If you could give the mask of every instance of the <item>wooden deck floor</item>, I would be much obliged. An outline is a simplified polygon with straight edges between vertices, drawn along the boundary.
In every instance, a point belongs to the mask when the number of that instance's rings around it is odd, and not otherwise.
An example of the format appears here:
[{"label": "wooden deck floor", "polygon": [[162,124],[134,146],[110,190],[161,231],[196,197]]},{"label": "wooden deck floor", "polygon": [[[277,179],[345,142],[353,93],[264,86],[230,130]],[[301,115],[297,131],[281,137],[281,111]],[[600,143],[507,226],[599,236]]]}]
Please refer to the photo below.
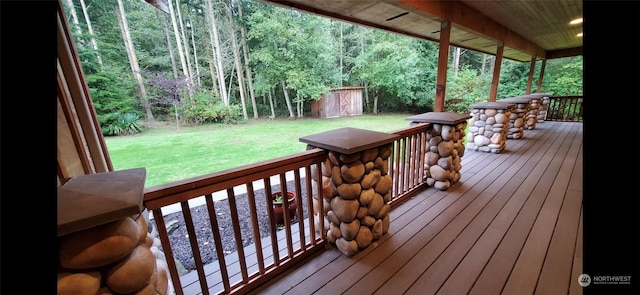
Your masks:
[{"label": "wooden deck floor", "polygon": [[337,249],[330,249],[301,264],[256,290],[252,294],[583,294],[577,279],[582,271],[583,123],[549,122],[538,123],[535,130],[526,130],[522,139],[508,139],[506,149],[499,154],[494,154],[467,150],[462,158],[462,180],[445,192],[429,188],[392,210],[390,231],[365,250],[351,257],[344,256]]}]

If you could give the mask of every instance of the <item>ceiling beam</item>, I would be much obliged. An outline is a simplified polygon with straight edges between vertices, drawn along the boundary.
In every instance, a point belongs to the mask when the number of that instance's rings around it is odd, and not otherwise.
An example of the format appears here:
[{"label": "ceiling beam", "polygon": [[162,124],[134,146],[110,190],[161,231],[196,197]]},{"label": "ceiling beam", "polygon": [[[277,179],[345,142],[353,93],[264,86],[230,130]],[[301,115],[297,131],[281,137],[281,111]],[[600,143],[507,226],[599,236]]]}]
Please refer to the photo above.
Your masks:
[{"label": "ceiling beam", "polygon": [[547,51],[546,59],[550,59],[568,57],[583,55],[583,47],[581,46],[577,47],[564,49],[557,50]]},{"label": "ceiling beam", "polygon": [[545,50],[541,49],[537,45],[480,13],[476,10],[459,1],[443,0],[428,1],[406,0],[398,0],[402,3],[431,15],[450,20],[454,26],[462,27],[478,34],[504,43],[504,46],[513,48],[522,51],[532,56],[543,57],[547,56]]}]

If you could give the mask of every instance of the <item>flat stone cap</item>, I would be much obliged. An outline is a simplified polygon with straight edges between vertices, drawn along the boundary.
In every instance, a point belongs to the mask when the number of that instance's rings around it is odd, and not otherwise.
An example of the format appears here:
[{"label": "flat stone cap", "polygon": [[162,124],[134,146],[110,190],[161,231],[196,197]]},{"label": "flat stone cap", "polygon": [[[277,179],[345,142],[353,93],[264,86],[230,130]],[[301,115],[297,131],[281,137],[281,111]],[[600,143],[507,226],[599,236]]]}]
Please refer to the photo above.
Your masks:
[{"label": "flat stone cap", "polygon": [[529,102],[534,99],[538,99],[538,97],[530,96],[532,95],[521,95],[523,96],[518,96],[501,99],[496,101],[497,102],[507,102],[519,104],[527,103],[531,103]]},{"label": "flat stone cap", "polygon": [[144,210],[143,199],[143,194],[146,172],[144,167],[125,170],[97,173],[78,176],[71,179],[59,188],[57,194],[57,206],[58,236],[60,236],[118,220],[128,216],[139,214]]},{"label": "flat stone cap", "polygon": [[409,121],[423,123],[431,123],[451,125],[455,125],[468,119],[473,116],[466,114],[462,114],[450,112],[429,112],[404,118]]},{"label": "flat stone cap", "polygon": [[381,146],[394,141],[400,137],[399,135],[355,128],[347,127],[306,136],[299,138],[299,141],[317,147],[346,154],[351,154],[372,148]]},{"label": "flat stone cap", "polygon": [[529,95],[536,97],[536,98],[547,97],[554,95],[550,93],[532,93]]},{"label": "flat stone cap", "polygon": [[510,109],[515,107],[515,105],[516,104],[504,101],[502,102],[485,102],[473,104],[468,107],[471,109]]}]

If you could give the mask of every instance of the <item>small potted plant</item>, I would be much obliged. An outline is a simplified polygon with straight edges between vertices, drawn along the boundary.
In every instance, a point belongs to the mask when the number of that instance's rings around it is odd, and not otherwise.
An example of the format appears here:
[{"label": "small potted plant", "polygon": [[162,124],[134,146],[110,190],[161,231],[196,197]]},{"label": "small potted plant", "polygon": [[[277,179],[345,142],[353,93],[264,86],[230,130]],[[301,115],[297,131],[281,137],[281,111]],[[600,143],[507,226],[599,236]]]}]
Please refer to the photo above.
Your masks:
[{"label": "small potted plant", "polygon": [[[284,207],[283,203],[284,199],[284,195],[281,191],[272,193],[273,204],[274,218],[278,226],[284,224],[284,213],[283,209]],[[286,192],[287,196],[288,204],[288,211],[290,220],[294,220],[297,211],[296,194],[293,192]]]}]

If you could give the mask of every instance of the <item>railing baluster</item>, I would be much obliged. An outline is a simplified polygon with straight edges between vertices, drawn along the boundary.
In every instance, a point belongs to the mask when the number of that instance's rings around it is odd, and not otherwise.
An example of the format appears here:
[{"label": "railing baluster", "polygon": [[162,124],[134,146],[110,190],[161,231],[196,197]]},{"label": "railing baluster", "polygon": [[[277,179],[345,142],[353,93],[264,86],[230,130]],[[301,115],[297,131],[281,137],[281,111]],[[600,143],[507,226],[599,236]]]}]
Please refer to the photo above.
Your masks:
[{"label": "railing baluster", "polygon": [[183,295],[182,287],[175,260],[169,239],[167,230],[166,225],[164,221],[164,217],[162,213],[162,208],[152,210],[157,231],[158,231],[158,235],[162,245],[171,278],[175,289],[176,295]]},{"label": "railing baluster", "polygon": [[[304,211],[302,199],[303,198],[302,193],[301,183],[301,178],[299,169],[294,169],[294,179],[296,195],[297,196],[295,200],[298,209],[296,210],[299,230],[300,247],[304,250],[304,245],[306,245],[306,241],[304,227]],[[307,198],[311,191],[307,189]],[[310,178],[310,175],[305,174],[305,178]],[[310,212],[312,211],[307,211]]]},{"label": "railing baluster", "polygon": [[290,216],[288,198],[288,193],[287,182],[285,173],[280,173],[280,184],[281,192],[283,195],[283,212],[284,220],[283,218],[285,228],[284,228],[286,236],[286,243],[288,255],[289,259],[293,257],[293,250],[291,230]]},{"label": "railing baluster", "polygon": [[217,220],[217,216],[215,208],[215,204],[212,197],[212,193],[205,196],[206,204],[208,212],[210,224],[212,229],[212,233],[214,240],[214,244],[216,249],[217,259],[225,292],[229,292],[230,288],[229,276],[227,268],[226,263],[219,226]]},{"label": "railing baluster", "polygon": [[202,260],[195,230],[188,201],[180,202],[185,223],[190,243],[194,257],[195,266],[198,275],[202,293],[205,294],[209,294],[208,286],[206,280],[206,275],[203,267]]},{"label": "railing baluster", "polygon": [[246,184],[248,200],[250,211],[254,240],[254,245],[255,245],[257,261],[259,269],[259,273],[263,275],[265,274],[265,270],[264,257],[262,247],[262,241],[259,228],[259,224],[256,207],[255,194],[252,182],[247,182]]},{"label": "railing baluster", "polygon": [[280,265],[279,253],[279,249],[277,235],[277,231],[275,223],[274,210],[268,209],[273,207],[273,203],[270,177],[266,177],[263,181],[264,181],[265,194],[266,198],[266,206],[268,214],[269,220],[270,235],[272,248],[273,261],[276,266]]},{"label": "railing baluster", "polygon": [[236,242],[236,249],[238,253],[238,259],[240,264],[240,268],[242,275],[242,282],[246,283],[248,280],[248,274],[247,269],[246,258],[244,252],[244,247],[240,227],[238,218],[238,214],[234,190],[233,188],[227,188],[227,196],[229,204],[235,240]]}]

